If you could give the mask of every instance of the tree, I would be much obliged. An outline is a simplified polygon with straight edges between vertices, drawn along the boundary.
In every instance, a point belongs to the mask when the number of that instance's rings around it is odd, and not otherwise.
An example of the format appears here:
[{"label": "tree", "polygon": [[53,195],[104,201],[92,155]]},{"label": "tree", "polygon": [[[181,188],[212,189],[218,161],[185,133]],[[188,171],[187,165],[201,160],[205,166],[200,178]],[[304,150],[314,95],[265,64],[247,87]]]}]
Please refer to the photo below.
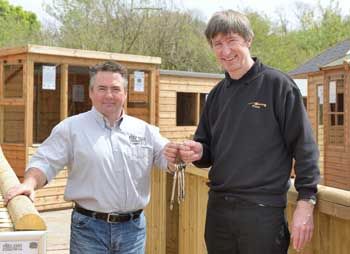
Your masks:
[{"label": "tree", "polygon": [[25,11],[20,7],[10,5],[7,0],[0,0],[0,47],[9,46],[14,46],[37,41],[40,28],[40,24],[35,14],[31,12]]},{"label": "tree", "polygon": [[162,68],[167,69],[202,71],[218,71],[218,67],[210,54],[210,50],[204,38],[203,31],[206,24],[191,13],[178,10],[172,0],[157,1],[141,0],[137,1],[119,0],[55,0],[46,7],[48,13],[58,21],[56,27],[48,29],[48,34],[56,34],[56,40],[50,42],[57,46],[85,49],[157,56],[162,58]]}]

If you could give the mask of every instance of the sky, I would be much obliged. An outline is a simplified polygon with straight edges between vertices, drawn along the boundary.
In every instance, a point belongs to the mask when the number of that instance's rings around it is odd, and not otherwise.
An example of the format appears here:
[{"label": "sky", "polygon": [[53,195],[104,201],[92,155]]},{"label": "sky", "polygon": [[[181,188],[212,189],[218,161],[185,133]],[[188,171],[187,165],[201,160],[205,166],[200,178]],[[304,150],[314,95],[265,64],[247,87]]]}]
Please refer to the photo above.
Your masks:
[{"label": "sky", "polygon": [[[296,20],[294,11],[295,7],[294,3],[297,1],[307,3],[316,6],[318,1],[320,1],[322,6],[327,6],[331,0],[248,0],[243,1],[225,0],[176,0],[181,8],[199,11],[200,15],[207,21],[215,11],[226,9],[236,9],[241,10],[247,7],[251,9],[265,14],[273,19],[277,19],[276,12],[277,10],[281,10],[286,16],[292,27],[297,23]],[[9,0],[10,4],[22,6],[26,10],[36,13],[41,22],[49,19],[42,7],[43,2],[48,2],[51,0]],[[343,15],[350,15],[350,0],[338,0]]]}]

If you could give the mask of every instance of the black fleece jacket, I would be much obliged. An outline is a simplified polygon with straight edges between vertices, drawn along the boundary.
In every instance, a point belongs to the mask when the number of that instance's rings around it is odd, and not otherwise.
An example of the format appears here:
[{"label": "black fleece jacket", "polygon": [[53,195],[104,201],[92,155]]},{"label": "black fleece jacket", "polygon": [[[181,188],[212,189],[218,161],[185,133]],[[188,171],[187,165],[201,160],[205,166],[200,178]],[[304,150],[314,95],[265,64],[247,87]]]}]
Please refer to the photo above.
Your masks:
[{"label": "black fleece jacket", "polygon": [[211,191],[222,192],[240,197],[255,202],[267,205],[283,207],[286,205],[286,195],[290,185],[290,176],[293,157],[295,161],[295,186],[299,194],[298,199],[307,199],[316,194],[319,180],[318,155],[318,149],[313,136],[312,131],[299,89],[290,77],[279,71],[264,65],[258,60],[254,58],[255,63],[247,73],[239,80],[234,80],[226,73],[225,78],[215,86],[208,96],[194,139],[203,145],[203,158],[193,163],[199,167],[211,167],[209,174],[209,186]]}]

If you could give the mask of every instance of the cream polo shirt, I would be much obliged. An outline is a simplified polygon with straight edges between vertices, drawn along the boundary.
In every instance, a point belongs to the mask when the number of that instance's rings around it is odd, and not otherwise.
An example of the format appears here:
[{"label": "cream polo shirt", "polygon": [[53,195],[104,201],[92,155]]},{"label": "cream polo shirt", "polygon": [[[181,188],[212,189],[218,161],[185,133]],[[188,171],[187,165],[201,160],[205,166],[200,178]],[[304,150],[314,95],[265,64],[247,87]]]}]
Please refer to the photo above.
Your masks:
[{"label": "cream polo shirt", "polygon": [[90,111],[67,118],[58,124],[47,139],[41,144],[36,153],[31,159],[28,168],[33,167],[39,168],[46,176],[48,181],[52,180],[58,172],[67,165],[68,171],[68,178],[64,196],[65,200],[74,201],[86,209],[101,212],[128,212],[144,208],[148,204],[150,197],[150,190],[151,170],[153,165],[166,170],[167,162],[161,151],[168,141],[160,135],[158,128],[136,118],[124,114],[114,127],[109,127],[102,114],[93,107]]}]

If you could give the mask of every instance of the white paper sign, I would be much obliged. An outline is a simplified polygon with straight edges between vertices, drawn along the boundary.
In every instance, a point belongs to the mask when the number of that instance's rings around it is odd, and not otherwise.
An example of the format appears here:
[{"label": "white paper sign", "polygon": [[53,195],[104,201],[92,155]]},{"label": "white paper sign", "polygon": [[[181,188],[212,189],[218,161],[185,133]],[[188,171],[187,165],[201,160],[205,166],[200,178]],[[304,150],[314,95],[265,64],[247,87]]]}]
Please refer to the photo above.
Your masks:
[{"label": "white paper sign", "polygon": [[56,88],[56,66],[43,66],[42,73],[43,73],[42,80],[42,88],[46,90],[55,90]]},{"label": "white paper sign", "polygon": [[75,102],[84,102],[84,86],[82,85],[73,85],[72,90],[72,101]]},{"label": "white paper sign", "polygon": [[323,105],[323,99],[324,101],[323,94],[323,86],[318,86],[318,94],[319,104],[322,105]]},{"label": "white paper sign", "polygon": [[144,92],[144,72],[139,71],[135,71],[134,74],[134,91],[139,92]]},{"label": "white paper sign", "polygon": [[7,241],[3,242],[0,242],[0,253],[9,254],[38,254],[39,252],[39,242],[37,241]]},{"label": "white paper sign", "polygon": [[336,103],[336,81],[330,81],[329,86],[329,103]]}]

